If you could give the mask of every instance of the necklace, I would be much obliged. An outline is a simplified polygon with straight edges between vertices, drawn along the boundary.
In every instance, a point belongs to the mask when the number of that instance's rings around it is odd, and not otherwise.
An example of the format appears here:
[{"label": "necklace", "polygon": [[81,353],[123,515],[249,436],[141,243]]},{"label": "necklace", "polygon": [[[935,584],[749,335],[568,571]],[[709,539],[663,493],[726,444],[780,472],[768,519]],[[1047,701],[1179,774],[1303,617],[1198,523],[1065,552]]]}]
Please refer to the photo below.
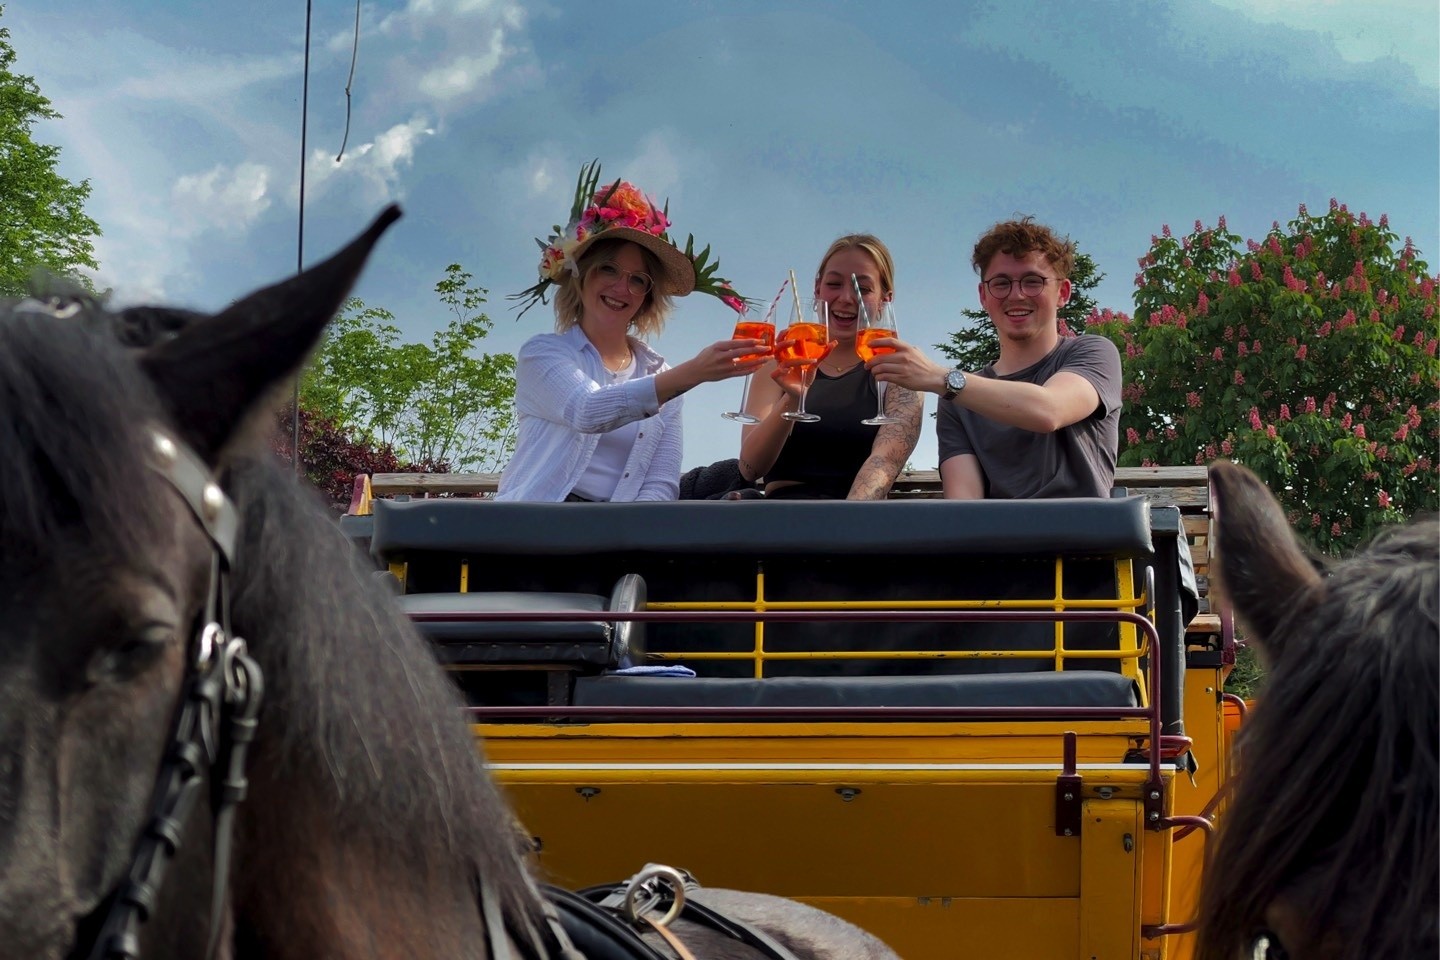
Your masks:
[{"label": "necklace", "polygon": [[619,361],[617,366],[611,363],[613,362],[602,355],[602,362],[606,368],[612,373],[618,373],[622,372],[632,364],[633,355],[628,350],[624,357]]},{"label": "necklace", "polygon": [[[828,371],[832,376],[841,376],[853,369],[862,362],[857,358],[854,362],[842,367],[834,363],[830,363]],[[823,370],[826,364],[821,363]]]}]

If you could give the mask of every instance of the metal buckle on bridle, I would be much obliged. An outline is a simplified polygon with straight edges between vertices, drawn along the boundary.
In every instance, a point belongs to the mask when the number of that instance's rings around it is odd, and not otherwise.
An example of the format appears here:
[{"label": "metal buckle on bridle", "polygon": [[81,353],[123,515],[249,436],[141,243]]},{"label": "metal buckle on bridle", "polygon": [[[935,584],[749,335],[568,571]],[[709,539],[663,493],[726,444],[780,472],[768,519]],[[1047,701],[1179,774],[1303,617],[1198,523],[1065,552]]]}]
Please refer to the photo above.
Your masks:
[{"label": "metal buckle on bridle", "polygon": [[[623,891],[619,911],[624,918],[633,923],[649,922],[665,928],[680,915],[685,906],[687,878],[680,870],[666,865],[650,863],[629,880]],[[657,908],[668,895],[671,900],[670,908],[658,919],[649,918],[648,914]]]}]

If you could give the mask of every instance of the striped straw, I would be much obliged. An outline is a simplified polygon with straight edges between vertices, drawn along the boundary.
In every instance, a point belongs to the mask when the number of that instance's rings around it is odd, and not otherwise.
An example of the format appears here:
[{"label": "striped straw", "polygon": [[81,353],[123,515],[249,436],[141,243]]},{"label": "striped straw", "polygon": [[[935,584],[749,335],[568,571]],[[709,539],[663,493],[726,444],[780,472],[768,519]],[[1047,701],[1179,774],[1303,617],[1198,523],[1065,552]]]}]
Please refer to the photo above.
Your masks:
[{"label": "striped straw", "polygon": [[868,312],[860,286],[857,275],[852,273],[851,277],[854,293],[858,304],[861,317],[861,327],[867,327],[871,324]]},{"label": "striped straw", "polygon": [[800,300],[798,293],[798,285],[795,278],[794,270],[790,268],[788,280],[790,284],[796,312],[796,316],[797,322],[803,322],[806,318]]},{"label": "striped straw", "polygon": [[762,323],[770,323],[781,299],[790,282],[788,276],[782,283],[766,314],[764,316]]}]

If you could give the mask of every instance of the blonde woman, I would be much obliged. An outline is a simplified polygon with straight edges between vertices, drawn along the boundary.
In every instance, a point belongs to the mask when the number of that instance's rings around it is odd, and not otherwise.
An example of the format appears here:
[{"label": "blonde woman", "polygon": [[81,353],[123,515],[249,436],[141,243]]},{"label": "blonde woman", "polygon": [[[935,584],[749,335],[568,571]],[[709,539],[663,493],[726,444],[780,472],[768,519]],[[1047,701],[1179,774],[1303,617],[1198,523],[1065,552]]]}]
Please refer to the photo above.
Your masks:
[{"label": "blonde woman", "polygon": [[530,307],[555,286],[556,333],[533,336],[519,351],[516,376],[517,450],[502,475],[496,500],[547,501],[619,501],[672,500],[678,497],[682,447],[681,396],[698,384],[746,375],[764,361],[738,361],[755,350],[755,340],[724,340],[671,368],[643,339],[659,333],[672,309],[672,299],[696,291],[717,296],[733,307],[742,302],[724,279],[714,276],[714,262],[698,273],[693,259],[668,239],[668,216],[631,184],[620,180],[598,192],[599,164],[583,167],[569,226],[543,246],[539,283],[515,297]]},{"label": "blonde woman", "polygon": [[766,499],[884,499],[918,442],[923,403],[920,394],[891,383],[884,395],[885,413],[901,421],[877,426],[860,423],[875,414],[878,386],[855,351],[859,306],[852,275],[856,278],[868,310],[874,312],[894,295],[894,266],[888,247],[870,234],[852,234],[837,239],[823,255],[814,283],[814,296],[827,302],[833,349],[818,363],[805,405],[821,419],[815,422],[795,422],[780,415],[797,407],[800,371],[779,368],[770,360],[769,377],[756,376],[746,410],[761,420],[743,429],[740,463],[746,481],[764,477]]}]

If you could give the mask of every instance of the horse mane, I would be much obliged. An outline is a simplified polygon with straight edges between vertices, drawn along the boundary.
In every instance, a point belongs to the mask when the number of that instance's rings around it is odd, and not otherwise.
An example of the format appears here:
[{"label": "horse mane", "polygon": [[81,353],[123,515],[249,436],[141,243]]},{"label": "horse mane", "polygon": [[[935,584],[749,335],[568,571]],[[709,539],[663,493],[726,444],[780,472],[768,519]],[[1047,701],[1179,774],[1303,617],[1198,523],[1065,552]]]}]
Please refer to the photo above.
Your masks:
[{"label": "horse mane", "polygon": [[[448,877],[456,884],[492,884],[508,917],[534,921],[538,905],[518,849],[516,826],[461,717],[462,699],[421,639],[309,492],[264,454],[232,456],[224,465],[224,485],[242,515],[232,581],[232,624],[265,672],[261,732],[252,755],[252,799],[241,807],[239,829],[266,804],[284,808],[288,798],[254,790],[259,764],[268,782],[310,790],[337,833],[376,864],[377,883],[406,884],[409,877]],[[21,563],[54,550],[58,536],[79,529],[94,550],[122,556],[168,535],[178,505],[140,454],[152,442],[146,424],[165,424],[169,418],[136,361],[136,350],[169,335],[197,314],[170,311],[109,313],[83,301],[76,316],[60,315],[0,303],[0,457],[8,466],[6,493],[0,500],[0,528],[8,555]],[[237,847],[237,871],[244,871],[245,850],[266,832],[255,826]],[[262,862],[251,866],[257,876],[273,877],[276,865]]]},{"label": "horse mane", "polygon": [[1435,956],[1440,945],[1440,706],[1436,679],[1440,672],[1440,522],[1431,519],[1386,531],[1365,553],[1330,567],[1327,577],[1306,595],[1287,598],[1294,610],[1284,623],[1280,657],[1271,669],[1259,704],[1240,732],[1238,785],[1207,872],[1213,879],[1202,896],[1200,959],[1227,960],[1240,955],[1249,937],[1264,927],[1266,906],[1287,895],[1322,928],[1333,927],[1353,950],[1344,956]]},{"label": "horse mane", "polygon": [[166,518],[161,504],[134,494],[149,487],[154,478],[136,452],[149,446],[143,423],[160,419],[158,407],[142,385],[134,363],[114,341],[90,323],[62,320],[43,312],[11,309],[4,313],[0,331],[0,457],[8,469],[5,495],[0,498],[0,525],[9,555],[34,556],[52,550],[66,529],[81,529],[101,548],[127,551],[156,537]]},{"label": "horse mane", "polygon": [[463,703],[457,687],[439,668],[426,642],[391,602],[354,546],[341,536],[318,499],[267,456],[241,458],[227,470],[226,485],[243,518],[233,585],[234,630],[258,640],[251,646],[264,666],[269,724],[280,738],[273,759],[282,765],[279,777],[322,777],[333,792],[335,826],[370,843],[383,854],[420,870],[433,869],[438,853],[460,858],[470,879],[495,883],[512,909],[528,913],[534,906],[518,851],[516,824],[484,766],[476,743],[461,719]]}]

